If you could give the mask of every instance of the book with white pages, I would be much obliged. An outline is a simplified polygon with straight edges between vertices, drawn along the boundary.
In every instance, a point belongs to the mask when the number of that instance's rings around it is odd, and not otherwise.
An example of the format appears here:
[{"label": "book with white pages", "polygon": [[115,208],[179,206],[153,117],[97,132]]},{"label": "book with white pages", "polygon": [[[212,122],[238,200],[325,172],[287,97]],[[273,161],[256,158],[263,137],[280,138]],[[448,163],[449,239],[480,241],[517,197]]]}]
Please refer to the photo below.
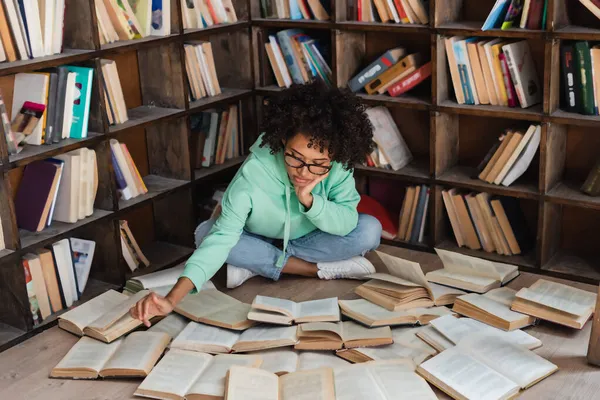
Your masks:
[{"label": "book with white pages", "polygon": [[[511,169],[515,164],[520,155],[524,152],[526,147],[531,141],[534,135],[539,135],[541,132],[541,125],[530,125],[528,129],[523,137],[519,142],[517,146],[494,181],[495,184],[497,185],[501,184]],[[520,172],[519,176],[523,174],[528,166],[527,164],[524,170],[518,171]]]},{"label": "book with white pages", "polygon": [[126,283],[126,289],[134,293],[141,290],[146,289],[169,285],[175,285],[183,272],[185,267],[184,263],[170,268],[129,279]]},{"label": "book with white pages", "polygon": [[210,353],[212,354],[238,352],[247,352],[279,347],[294,346],[297,342],[296,326],[285,327],[271,326],[259,326],[253,327],[243,332],[239,332],[213,326],[197,323],[192,320],[183,330],[170,344],[170,348]]},{"label": "book with white pages", "polygon": [[541,139],[541,126],[538,125],[533,135],[527,143],[525,148],[521,151],[516,160],[502,181],[502,185],[508,187],[522,175],[527,170],[535,156],[540,145]]},{"label": "book with white pages", "polygon": [[255,355],[262,359],[261,369],[268,371],[277,375],[282,375],[298,371],[314,369],[326,367],[333,369],[349,365],[348,361],[342,359],[329,352],[317,351],[298,351],[288,348],[278,348],[247,353],[249,355]]},{"label": "book with white pages", "polygon": [[58,320],[58,326],[61,328],[79,336],[86,335],[107,343],[111,342],[141,325],[143,321],[133,318],[129,313],[130,309],[141,299],[149,293],[148,291],[142,291],[130,296],[123,294],[111,289],[92,299],[61,315]]},{"label": "book with white pages", "polygon": [[388,273],[377,272],[367,276],[370,280],[355,289],[355,293],[367,300],[391,311],[404,310],[421,307],[443,306],[453,303],[456,297],[466,293],[461,290],[447,287],[428,282],[419,263],[392,256],[382,252],[374,251],[381,260],[387,269]]},{"label": "book with white pages", "polygon": [[188,319],[178,314],[174,313],[170,313],[165,317],[155,324],[151,325],[151,327],[147,330],[150,332],[162,332],[167,334],[171,340],[178,336],[189,323]]},{"label": "book with white pages", "polygon": [[376,304],[370,302],[364,299],[358,299],[354,300],[342,300],[338,301],[342,314],[369,327],[415,324],[426,325],[433,319],[437,318],[444,315],[452,315],[453,313],[450,309],[444,306],[424,308],[415,308],[406,310],[390,311]]},{"label": "book with white pages", "polygon": [[484,294],[471,293],[457,298],[452,309],[457,313],[472,318],[500,329],[508,331],[522,328],[533,324],[537,321],[535,317],[511,310],[511,305],[516,297],[516,290],[506,287],[493,289]]},{"label": "book with white pages", "polygon": [[225,394],[225,380],[228,370],[235,366],[244,366],[250,368],[258,368],[261,364],[261,360],[258,356],[240,355],[221,355],[213,356],[205,353],[176,349],[172,349],[165,355],[137,388],[134,395],[147,398],[171,400],[195,400],[222,399]]},{"label": "book with white pages", "polygon": [[441,352],[450,348],[454,347],[454,343],[448,339],[443,335],[435,328],[431,325],[427,325],[417,332],[416,331],[416,336],[424,342],[433,348],[438,352]]},{"label": "book with white pages", "polygon": [[445,351],[428,360],[417,367],[417,372],[433,385],[437,387],[455,399],[472,399],[501,400],[515,398],[519,393],[520,389],[527,389],[558,370],[557,366],[533,352],[504,340],[498,336],[480,333],[460,342],[456,346]]},{"label": "book with white pages", "polygon": [[576,329],[581,329],[591,317],[595,309],[597,294],[593,293],[567,285],[543,279],[540,279],[528,288],[522,288],[516,293],[515,298],[511,306],[512,310]]},{"label": "book with white pages", "polygon": [[388,361],[372,361],[334,369],[336,400],[356,400],[360,399],[379,400],[396,400],[400,398],[426,400],[434,400],[438,398],[426,381],[415,372],[416,365],[411,360],[392,360]]},{"label": "book with white pages", "polygon": [[436,248],[435,250],[442,262],[444,268],[429,272],[425,275],[428,281],[469,291],[479,293],[484,293],[492,289],[500,287],[515,278],[519,275],[518,266],[496,262]]},{"label": "book with white pages", "polygon": [[470,318],[458,318],[451,316],[445,316],[432,321],[431,325],[439,332],[455,345],[469,336],[479,333],[484,333],[490,336],[497,336],[508,342],[525,348],[531,350],[541,347],[542,343],[539,339],[521,330],[506,331],[498,329],[486,324]]},{"label": "book with white pages", "polygon": [[425,327],[399,327],[392,329],[393,344],[381,347],[346,349],[336,351],[337,356],[355,363],[361,363],[371,361],[394,360],[407,359],[411,360],[418,365],[438,353],[438,351],[418,337],[417,333]]},{"label": "book with white pages", "polygon": [[144,377],[148,375],[166,348],[169,341],[167,334],[155,332],[135,332],[125,337],[108,344],[85,336],[78,341],[52,370],[49,376],[55,378],[94,379],[100,377]]},{"label": "book with white pages", "polygon": [[265,296],[257,295],[252,304],[252,308],[248,314],[248,320],[284,325],[297,324],[307,322],[333,322],[340,321],[340,314],[337,298],[330,298],[313,300],[301,302],[296,302],[289,300]]},{"label": "book with white pages", "polygon": [[247,319],[251,306],[215,289],[202,290],[194,294],[188,294],[180,301],[174,309],[174,311],[194,321],[233,330],[244,330],[256,324],[255,322]]},{"label": "book with white pages", "polygon": [[375,328],[368,328],[352,321],[334,322],[315,322],[300,324],[297,328],[297,336],[298,340],[295,345],[295,349],[300,350],[336,350],[344,348],[367,347],[372,347],[381,346],[393,343],[393,340],[390,327],[386,326]]}]

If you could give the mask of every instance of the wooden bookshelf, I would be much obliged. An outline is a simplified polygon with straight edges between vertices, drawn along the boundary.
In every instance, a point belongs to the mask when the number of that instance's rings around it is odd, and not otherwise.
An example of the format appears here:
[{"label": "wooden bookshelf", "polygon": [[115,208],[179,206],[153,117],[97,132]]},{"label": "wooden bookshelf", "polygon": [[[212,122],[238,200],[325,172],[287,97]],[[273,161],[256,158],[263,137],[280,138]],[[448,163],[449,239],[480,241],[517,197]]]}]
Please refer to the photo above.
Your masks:
[{"label": "wooden bookshelf", "polygon": [[[66,8],[64,49],[63,54],[10,63],[0,63],[0,89],[9,108],[12,103],[14,74],[67,65],[87,66],[94,69],[94,75],[88,137],[81,140],[68,139],[52,145],[26,146],[20,154],[8,156],[4,137],[0,138],[0,214],[7,249],[0,252],[0,351],[56,323],[59,314],[52,315],[37,326],[33,326],[21,260],[22,256],[64,238],[74,237],[96,241],[96,249],[88,283],[79,304],[109,289],[121,289],[126,279],[173,266],[185,260],[194,251],[193,233],[199,217],[194,206],[195,193],[210,189],[204,185],[203,179],[240,166],[243,157],[200,170],[194,170],[194,134],[190,127],[190,115],[239,103],[243,111],[244,154],[256,138],[250,39],[251,35],[248,7],[246,0],[232,0],[239,20],[235,23],[182,31],[180,0],[171,0],[172,30],[168,37],[150,37],[100,46],[93,0],[66,0]],[[55,222],[42,232],[34,233],[18,229],[14,209],[14,198],[24,169],[29,163],[68,152],[84,146],[95,150],[98,158],[99,184],[93,215],[74,224]],[[219,82],[224,91],[221,95],[189,101],[183,44],[193,40],[211,41]],[[148,193],[129,200],[119,200],[108,141],[113,138],[125,143],[148,189]],[[109,125],[101,83],[104,78],[100,66],[100,59],[110,59],[116,61],[130,121],[119,125]],[[126,220],[151,265],[131,272],[121,255],[119,223],[122,218]]]},{"label": "wooden bookshelf", "polygon": [[[524,270],[597,284],[600,279],[600,254],[597,244],[600,238],[600,198],[584,195],[578,190],[600,153],[600,138],[596,131],[600,126],[600,117],[569,113],[560,109],[560,45],[563,40],[600,40],[600,21],[576,0],[549,0],[547,22],[541,30],[515,29],[480,31],[496,0],[431,0],[428,25],[385,23],[368,23],[355,21],[356,3],[351,0],[331,0],[332,20],[325,22],[264,19],[260,13],[260,0],[251,0],[251,9],[257,112],[260,121],[263,100],[280,92],[263,46],[269,35],[286,28],[299,28],[329,47],[334,81],[338,87],[345,87],[350,79],[390,47],[403,46],[409,52],[420,52],[425,61],[432,60],[432,78],[400,97],[359,94],[368,106],[387,106],[416,160],[399,171],[358,166],[354,171],[361,190],[369,194],[372,182],[387,184],[395,200],[379,199],[394,218],[399,213],[406,185],[428,184],[432,191],[429,204],[425,243],[416,245],[395,240],[384,243],[429,251],[438,247],[488,259],[515,264]],[[455,35],[528,40],[532,50],[540,82],[543,86],[543,102],[525,109],[482,105],[460,105],[456,102],[442,37]],[[484,192],[517,198],[525,214],[528,227],[536,241],[531,251],[513,257],[460,248],[456,245],[440,192],[453,186],[464,191]],[[510,187],[492,185],[472,177],[473,171],[502,131],[510,127],[526,127],[531,123],[543,126],[540,148],[528,171]]]}]

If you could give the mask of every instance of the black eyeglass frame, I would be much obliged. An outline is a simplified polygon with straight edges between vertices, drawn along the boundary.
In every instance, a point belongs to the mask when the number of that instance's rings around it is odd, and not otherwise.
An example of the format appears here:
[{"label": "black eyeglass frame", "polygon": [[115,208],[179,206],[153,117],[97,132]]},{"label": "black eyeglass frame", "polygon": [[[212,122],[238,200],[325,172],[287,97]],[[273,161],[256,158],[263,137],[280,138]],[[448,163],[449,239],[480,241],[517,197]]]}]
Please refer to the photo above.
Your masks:
[{"label": "black eyeglass frame", "polygon": [[[320,176],[325,175],[331,170],[332,166],[330,165],[327,166],[318,164],[309,164],[290,153],[286,152],[284,152],[284,161],[289,167],[299,169],[305,167],[307,167],[309,171],[310,172],[315,175],[319,175]],[[302,164],[298,166],[290,165],[286,159],[287,155],[288,156],[296,160]],[[311,170],[311,166],[317,167],[322,169],[326,169],[327,171],[323,173],[316,173]]]}]

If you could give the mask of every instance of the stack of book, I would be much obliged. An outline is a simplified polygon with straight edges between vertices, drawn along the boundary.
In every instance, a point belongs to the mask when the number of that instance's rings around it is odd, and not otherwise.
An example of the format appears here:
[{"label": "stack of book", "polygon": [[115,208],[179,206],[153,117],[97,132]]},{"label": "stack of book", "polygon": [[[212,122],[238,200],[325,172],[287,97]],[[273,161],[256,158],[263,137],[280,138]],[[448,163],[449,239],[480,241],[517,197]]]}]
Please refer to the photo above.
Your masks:
[{"label": "stack of book", "polygon": [[410,90],[431,76],[431,62],[422,63],[422,57],[419,53],[408,54],[402,46],[389,50],[374,61],[352,78],[348,83],[348,87],[354,92],[359,92],[363,90],[370,95],[377,94],[385,94],[386,92],[392,96],[398,96]]},{"label": "stack of book", "polygon": [[528,108],[542,101],[542,90],[529,44],[527,40],[516,41],[505,39],[484,39],[475,37],[469,38],[455,36],[445,38],[445,47],[456,99],[459,104],[466,104],[470,105],[487,104],[512,107]]},{"label": "stack of book", "polygon": [[600,87],[600,45],[591,45],[586,41],[582,41],[572,42],[566,41],[561,44],[561,84],[562,88],[561,103],[565,111],[587,115],[599,115]]},{"label": "stack of book", "polygon": [[286,0],[279,2],[274,2],[266,0],[260,0],[261,12],[263,18],[273,18],[299,20],[304,19],[308,20],[312,19],[319,20],[330,20],[330,1],[310,0],[306,1],[298,0]]},{"label": "stack of book", "polygon": [[231,105],[226,109],[222,110],[212,110],[193,115],[192,118],[192,131],[196,136],[196,168],[206,167],[223,164],[227,160],[239,157],[242,155],[244,147],[241,109],[241,104]]},{"label": "stack of book", "polygon": [[61,53],[63,45],[63,33],[65,9],[65,0],[51,0],[29,1],[1,0],[0,5],[0,61],[6,61],[10,62],[52,55]]},{"label": "stack of book", "polygon": [[518,130],[508,130],[498,138],[476,169],[474,176],[488,183],[498,185],[509,186],[524,174],[531,163],[539,147],[541,138],[541,125],[530,125],[526,131]]},{"label": "stack of book", "polygon": [[366,166],[390,169],[397,171],[403,168],[413,160],[413,156],[395,122],[388,108],[381,106],[368,108],[366,111],[368,117],[373,127],[373,133],[375,145],[373,152],[366,157]]},{"label": "stack of book", "polygon": [[22,150],[21,143],[36,145],[58,143],[64,139],[70,138],[79,139],[87,137],[94,69],[74,66],[62,66],[49,71],[30,73],[20,73],[15,75],[14,84],[14,93],[12,101],[10,132],[5,124],[3,128],[11,155],[18,153]]},{"label": "stack of book", "polygon": [[269,36],[269,42],[265,44],[266,51],[271,66],[273,70],[279,87],[289,87],[292,83],[303,84],[315,79],[319,79],[326,83],[328,86],[332,86],[332,72],[326,61],[327,57],[327,53],[324,54],[325,49],[319,44],[317,40],[313,39],[301,30],[297,29],[288,29]]},{"label": "stack of book", "polygon": [[400,213],[397,239],[411,243],[423,243],[428,212],[428,207],[430,195],[430,188],[425,185],[407,187]]},{"label": "stack of book", "polygon": [[120,220],[119,222],[122,254],[125,261],[132,272],[136,270],[140,265],[144,265],[146,267],[150,266],[150,262],[145,256],[134,237],[130,229],[126,220]]},{"label": "stack of book", "polygon": [[535,30],[545,29],[548,11],[548,0],[497,0],[483,25],[482,30],[499,29],[506,30],[516,28]]},{"label": "stack of book", "polygon": [[147,193],[148,190],[127,148],[126,144],[120,143],[115,139],[110,139],[111,155],[111,160],[115,175],[118,190],[123,200],[128,200]]},{"label": "stack of book", "polygon": [[493,196],[487,193],[473,193],[461,194],[455,189],[441,191],[443,200],[451,225],[458,246],[477,250],[482,249],[488,252],[496,252],[502,255],[517,255],[527,252],[533,245],[533,240],[523,213],[517,199],[511,197]]},{"label": "stack of book", "polygon": [[52,244],[48,249],[43,248],[27,254],[23,257],[22,262],[25,274],[26,287],[33,319],[34,325],[38,325],[52,314],[72,306],[74,302],[79,300],[87,284],[96,245],[94,241],[71,238],[61,240]]},{"label": "stack of book", "polygon": [[424,0],[353,0],[348,2],[348,15],[354,17],[356,21],[365,22],[382,22],[384,23],[391,22],[403,24],[420,24],[425,25],[429,24],[429,9],[428,1]]},{"label": "stack of book", "polygon": [[94,2],[97,16],[99,39],[101,44],[107,44],[122,40],[129,40],[143,38],[151,35],[156,36],[168,36],[171,32],[171,1],[137,0],[100,0]]},{"label": "stack of book", "polygon": [[106,60],[101,60],[101,66],[103,78],[102,84],[103,84],[104,97],[109,123],[109,125],[113,125],[125,123],[128,119],[127,109],[118,72],[116,62],[112,60]]},{"label": "stack of book", "polygon": [[215,96],[221,93],[221,89],[218,80],[212,51],[211,42],[190,42],[184,45],[185,53],[185,59],[189,88],[190,86],[190,94],[193,100],[197,100],[209,96]]},{"label": "stack of book", "polygon": [[181,0],[181,4],[183,19],[183,29],[199,29],[208,27],[219,24],[233,23],[238,21],[236,14],[235,9],[231,0]]},{"label": "stack of book", "polygon": [[92,215],[94,211],[94,203],[98,187],[98,169],[95,151],[87,148],[81,148],[49,159],[32,162],[25,167],[22,179],[18,188],[15,200],[15,209],[18,227],[31,232],[38,232],[51,225],[54,220],[67,223],[73,223]]}]

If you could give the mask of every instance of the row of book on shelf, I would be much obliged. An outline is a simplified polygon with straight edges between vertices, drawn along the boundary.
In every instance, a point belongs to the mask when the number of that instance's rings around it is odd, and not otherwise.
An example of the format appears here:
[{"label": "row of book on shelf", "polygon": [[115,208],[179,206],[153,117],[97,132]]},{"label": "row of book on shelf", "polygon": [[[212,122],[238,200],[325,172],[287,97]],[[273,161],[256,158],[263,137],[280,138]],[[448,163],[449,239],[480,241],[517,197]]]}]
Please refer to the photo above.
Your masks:
[{"label": "row of book on shelf", "polygon": [[[55,313],[71,308],[75,302],[80,300],[87,286],[96,247],[95,241],[76,238],[66,238],[53,243],[47,248],[37,249],[25,255],[22,260],[25,276],[26,288],[34,326],[38,325]],[[128,225],[126,220],[119,220],[122,256],[132,271],[143,265],[147,267],[151,264],[143,254]]]},{"label": "row of book on shelf", "polygon": [[235,9],[231,0],[181,0],[181,5],[183,20],[183,29],[199,29],[208,27],[219,24],[230,23],[234,23],[238,21]]},{"label": "row of book on shelf", "polygon": [[600,45],[591,44],[587,41],[565,41],[561,43],[560,52],[561,86],[562,84],[561,101],[562,106],[565,111],[587,115],[599,115],[600,87]]},{"label": "row of book on shelf", "polygon": [[191,98],[195,101],[205,97],[215,96],[221,93],[221,90],[218,79],[212,51],[211,43],[203,41],[184,43],[186,68]]},{"label": "row of book on shelf", "polygon": [[[557,366],[531,351],[543,345],[542,341],[522,330],[542,319],[574,329],[582,329],[593,313],[597,294],[543,279],[518,291],[503,286],[519,275],[518,267],[436,249],[444,268],[424,274],[420,264],[376,251],[373,260],[384,266],[354,290],[361,298],[356,300],[321,299],[298,302],[259,295],[249,305],[218,291],[209,280],[196,294],[189,294],[164,318],[153,318],[151,327],[145,331],[136,330],[143,323],[130,316],[129,308],[152,291],[163,295],[173,286],[183,270],[183,265],[128,280],[124,293],[111,290],[59,316],[59,327],[81,337],[49,374],[53,378],[143,377],[135,396],[165,399],[210,396],[241,399],[253,390],[259,398],[266,398],[273,389],[266,378],[282,383],[294,381],[296,371],[329,378],[319,385],[301,385],[289,393],[306,394],[318,386],[324,390],[335,381],[335,388],[320,398],[333,399],[345,387],[377,390],[377,386],[413,382],[425,398],[436,398],[428,384],[442,388],[454,398],[477,398],[483,377],[492,373],[497,378],[485,392],[489,399],[503,399],[517,394],[557,371]],[[242,395],[238,386],[244,378],[241,373],[248,377],[262,377],[260,387],[248,382]],[[364,372],[351,375],[353,382],[340,383],[347,371]],[[378,379],[374,380],[364,369],[375,369]],[[405,373],[399,374],[398,365],[406,367]],[[236,372],[236,365],[250,367]],[[472,371],[456,377],[462,370]]]},{"label": "row of book on shelf", "polygon": [[330,4],[328,0],[310,0],[306,1],[302,0],[286,0],[280,1],[260,0],[261,13],[263,18],[274,19],[285,19],[300,20],[304,19],[308,20],[312,19],[319,20],[329,20],[331,11],[330,8]]},{"label": "row of book on shelf", "polygon": [[402,24],[420,24],[425,25],[429,24],[429,5],[427,0],[350,0],[348,3],[348,16],[360,22],[379,22],[386,23],[390,22]]},{"label": "row of book on shelf", "polygon": [[496,0],[494,5],[483,25],[482,30],[498,29],[507,30],[517,28],[532,30],[536,30],[545,29],[548,11],[548,0]]}]

